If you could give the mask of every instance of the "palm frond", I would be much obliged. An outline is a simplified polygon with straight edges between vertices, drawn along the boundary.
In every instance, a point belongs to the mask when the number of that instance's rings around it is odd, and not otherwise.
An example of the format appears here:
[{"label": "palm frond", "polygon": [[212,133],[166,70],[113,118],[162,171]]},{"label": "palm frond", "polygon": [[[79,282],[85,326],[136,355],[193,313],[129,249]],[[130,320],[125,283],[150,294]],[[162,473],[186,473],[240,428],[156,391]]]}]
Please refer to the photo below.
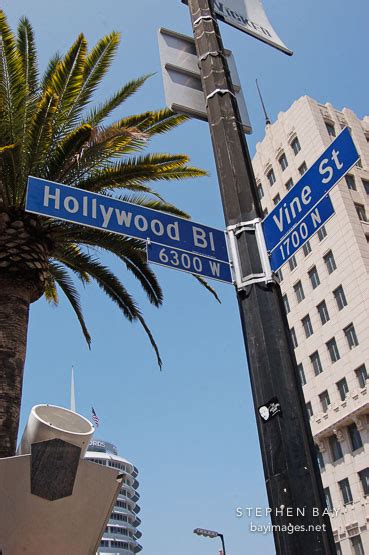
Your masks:
[{"label": "palm frond", "polygon": [[70,268],[84,269],[98,285],[122,311],[128,320],[132,321],[137,320],[141,323],[156,353],[159,366],[161,367],[162,363],[156,343],[151,332],[141,314],[137,306],[120,281],[110,270],[88,254],[80,252],[78,253],[65,247],[63,252],[58,253],[58,259]]},{"label": "palm frond", "polygon": [[16,143],[11,145],[7,145],[0,147],[0,196],[1,204],[7,207],[12,205],[14,200],[14,188],[15,178],[14,171],[15,165],[13,155],[18,149]]},{"label": "palm frond", "polygon": [[54,277],[50,273],[47,280],[46,281],[45,286],[45,290],[44,294],[47,302],[54,305],[55,306],[57,306],[59,301],[58,296],[58,294]]},{"label": "palm frond", "polygon": [[86,119],[86,122],[94,126],[101,124],[103,120],[107,118],[111,113],[138,90],[151,75],[151,73],[129,82],[119,90],[108,100],[96,108],[93,109]]},{"label": "palm frond", "polygon": [[24,104],[26,100],[26,88],[24,82],[23,66],[20,54],[18,50],[16,40],[7,22],[4,12],[0,9],[0,134],[2,141],[11,143],[19,141],[21,135],[23,122],[20,116]]},{"label": "palm frond", "polygon": [[75,129],[65,137],[65,139],[58,144],[52,157],[48,162],[48,166],[46,176],[49,179],[63,182],[65,176],[74,164],[78,164],[79,157],[82,149],[91,139],[93,131],[92,127],[86,123]]},{"label": "palm frond", "polygon": [[28,155],[28,173],[31,175],[38,175],[43,178],[46,171],[44,164],[53,136],[53,122],[58,102],[58,97],[46,91],[40,99],[34,115],[29,125],[27,145]]},{"label": "palm frond", "polygon": [[163,297],[162,291],[155,275],[147,263],[146,256],[145,242],[138,240],[95,229],[75,226],[70,231],[62,233],[63,241],[74,241],[80,245],[84,245],[96,249],[100,249],[113,254],[119,258],[125,265],[128,270],[134,275],[141,285],[151,303],[156,306],[162,305]]},{"label": "palm frond", "polygon": [[103,192],[121,188],[136,190],[146,181],[170,180],[198,177],[208,175],[204,171],[184,165],[188,162],[188,157],[184,155],[160,154],[148,154],[148,155],[133,157],[120,161],[94,173],[94,174],[82,181],[80,180],[78,186],[83,189],[95,192]]},{"label": "palm frond", "polygon": [[28,95],[32,97],[32,96],[36,95],[39,90],[38,79],[38,75],[37,54],[35,44],[33,29],[29,21],[26,17],[21,17],[18,27],[18,37],[17,46],[22,60],[24,77]]},{"label": "palm frond", "polygon": [[86,272],[99,286],[119,307],[130,322],[137,318],[138,309],[132,298],[128,293],[115,275],[95,258],[88,254],[71,247],[71,245],[63,245],[56,249],[54,254],[54,258],[74,270]]},{"label": "palm frond", "polygon": [[114,157],[120,157],[123,153],[141,150],[147,139],[144,134],[134,129],[120,129],[114,126],[110,126],[112,127],[97,129],[93,135],[89,143],[83,151],[78,159],[78,164],[74,164],[65,176],[70,184],[80,183],[84,176],[96,172],[99,168],[107,166]]},{"label": "palm frond", "polygon": [[69,131],[70,122],[70,111],[74,104],[75,100],[79,93],[83,84],[87,50],[87,42],[83,34],[80,34],[75,42],[69,50],[56,66],[50,77],[47,88],[58,97],[58,103],[55,116],[55,126],[56,138],[59,138],[66,130]]},{"label": "palm frond", "polygon": [[22,123],[22,131],[20,143],[20,183],[26,179],[26,172],[27,158],[25,148],[27,137],[27,131],[28,125],[36,106],[38,95],[38,78],[37,55],[35,45],[33,30],[27,18],[23,17],[20,21],[18,27],[18,36],[17,45],[20,55],[23,67],[23,71],[26,91],[26,97],[23,104]]},{"label": "palm frond", "polygon": [[214,296],[217,301],[221,304],[221,301],[215,290],[204,278],[199,275],[195,274],[192,274],[197,281],[202,285]]},{"label": "palm frond", "polygon": [[151,136],[165,133],[178,126],[189,119],[187,115],[178,114],[172,111],[168,108],[156,111],[149,111],[142,114],[127,117],[122,119],[116,124],[123,127],[128,127],[133,126],[145,132]]},{"label": "palm frond", "polygon": [[[74,122],[80,114],[82,110],[88,103],[98,84],[99,84],[109,68],[119,45],[120,39],[120,33],[112,32],[101,39],[87,56],[86,59],[83,83],[70,108],[66,118],[68,120],[73,119]],[[94,126],[97,123],[93,122]]]},{"label": "palm frond", "polygon": [[157,360],[160,370],[162,367],[162,361],[159,350],[151,331],[140,313],[137,317],[144,329],[156,354],[157,358]]},{"label": "palm frond", "polygon": [[62,55],[58,52],[53,55],[53,56],[50,60],[42,78],[40,85],[41,90],[45,91],[49,88],[53,74],[60,63],[62,59]]},{"label": "palm frond", "polygon": [[134,194],[128,194],[124,195],[119,195],[121,196],[114,195],[115,199],[127,202],[163,212],[182,218],[189,219],[190,215],[170,203],[156,200],[148,199],[146,197]]},{"label": "palm frond", "polygon": [[83,333],[89,347],[90,349],[91,341],[91,337],[86,326],[83,315],[80,305],[79,295],[77,290],[74,285],[68,273],[63,266],[59,264],[54,262],[50,262],[49,267],[50,272],[53,278],[62,290],[66,296],[70,303],[77,317],[81,327]]}]

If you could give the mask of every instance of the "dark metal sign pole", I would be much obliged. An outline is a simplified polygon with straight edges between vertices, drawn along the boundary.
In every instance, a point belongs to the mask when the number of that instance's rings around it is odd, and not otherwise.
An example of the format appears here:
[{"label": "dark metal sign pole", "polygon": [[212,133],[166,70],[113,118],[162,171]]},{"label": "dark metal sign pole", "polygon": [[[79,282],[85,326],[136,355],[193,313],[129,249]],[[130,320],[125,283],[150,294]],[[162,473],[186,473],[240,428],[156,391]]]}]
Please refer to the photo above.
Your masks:
[{"label": "dark metal sign pole", "polygon": [[[256,410],[258,429],[267,489],[273,525],[281,526],[280,531],[273,529],[277,554],[295,555],[336,554],[329,516],[323,514],[325,506],[321,479],[317,464],[314,445],[304,406],[303,393],[297,377],[296,361],[290,340],[287,320],[284,312],[280,290],[277,284],[255,283],[237,292],[253,394],[255,409],[276,396],[281,405],[282,414],[264,422]],[[250,221],[261,216],[261,209],[257,198],[255,180],[236,101],[234,97],[217,21],[208,0],[188,0],[202,79],[203,88],[207,101],[207,111],[226,223],[228,226]],[[243,231],[237,237],[238,248],[243,275],[260,273],[260,257],[253,232]],[[287,526],[304,526],[306,531],[296,531],[292,534],[287,531]]]}]

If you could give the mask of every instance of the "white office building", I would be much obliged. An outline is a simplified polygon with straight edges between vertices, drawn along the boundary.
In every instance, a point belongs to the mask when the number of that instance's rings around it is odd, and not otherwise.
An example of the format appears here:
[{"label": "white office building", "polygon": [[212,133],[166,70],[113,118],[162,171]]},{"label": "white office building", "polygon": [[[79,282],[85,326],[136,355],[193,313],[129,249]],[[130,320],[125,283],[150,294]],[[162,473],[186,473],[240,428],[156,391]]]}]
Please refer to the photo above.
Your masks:
[{"label": "white office building", "polygon": [[139,484],[137,480],[138,470],[133,464],[118,455],[117,449],[113,444],[93,438],[90,442],[86,457],[89,461],[117,469],[123,474],[123,482],[113,511],[111,515],[102,538],[98,554],[101,555],[131,555],[142,550],[142,546],[137,541],[142,535],[138,528],[141,522],[138,516],[141,507],[137,504],[139,496],[137,489]]},{"label": "white office building", "polygon": [[321,154],[344,127],[348,127],[361,159],[334,188],[330,195],[336,214],[281,268],[280,282],[313,435],[317,448],[318,460],[338,553],[344,555],[369,555],[369,272],[369,116],[360,121],[350,109],[337,110],[330,104],[323,105],[306,96],[299,99],[284,113],[279,114],[276,122],[267,126],[264,139],[257,144],[253,164],[261,203],[265,213],[270,212]]}]

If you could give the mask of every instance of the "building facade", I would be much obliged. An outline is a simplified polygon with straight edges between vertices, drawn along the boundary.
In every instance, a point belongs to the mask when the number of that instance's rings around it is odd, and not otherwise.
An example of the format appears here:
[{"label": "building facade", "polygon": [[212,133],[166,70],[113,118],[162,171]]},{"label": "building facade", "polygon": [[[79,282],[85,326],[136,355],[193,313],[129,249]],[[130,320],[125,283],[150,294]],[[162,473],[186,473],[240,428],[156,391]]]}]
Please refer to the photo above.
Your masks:
[{"label": "building facade", "polygon": [[98,553],[100,555],[132,555],[132,553],[138,553],[143,548],[137,541],[142,535],[138,528],[141,522],[139,517],[137,516],[140,511],[139,505],[137,504],[139,497],[137,490],[139,484],[137,480],[138,470],[133,464],[118,455],[117,449],[113,444],[93,438],[90,442],[85,458],[92,462],[117,469],[124,475],[121,489],[114,508],[103,535]]},{"label": "building facade", "polygon": [[369,551],[369,283],[369,116],[360,121],[350,109],[337,110],[330,104],[322,105],[306,96],[296,101],[285,113],[280,113],[276,122],[267,126],[264,139],[257,144],[253,164],[259,196],[264,213],[270,212],[321,154],[344,127],[348,127],[361,159],[333,189],[330,195],[336,214],[280,269],[279,277],[310,423],[317,450],[317,455],[338,553],[344,555],[363,555]]}]

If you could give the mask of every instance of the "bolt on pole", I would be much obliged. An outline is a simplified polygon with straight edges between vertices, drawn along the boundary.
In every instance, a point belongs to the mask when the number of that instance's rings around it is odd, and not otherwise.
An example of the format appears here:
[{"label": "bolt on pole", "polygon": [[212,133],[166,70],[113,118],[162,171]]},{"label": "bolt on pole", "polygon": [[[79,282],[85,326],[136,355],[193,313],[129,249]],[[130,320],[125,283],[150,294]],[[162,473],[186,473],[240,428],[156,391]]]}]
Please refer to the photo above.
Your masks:
[{"label": "bolt on pole", "polygon": [[[240,313],[251,382],[265,477],[277,555],[334,555],[336,551],[329,517],[326,511],[322,483],[317,463],[314,443],[304,406],[302,388],[297,377],[297,367],[279,285],[274,283],[255,283],[237,292]],[[203,88],[206,99],[208,120],[216,163],[226,225],[231,226],[263,217],[257,196],[255,179],[225,56],[219,29],[212,4],[207,0],[188,0]],[[261,273],[261,263],[255,235],[247,228],[237,236],[237,243],[243,276]],[[276,397],[281,406],[282,414],[264,422],[256,409]],[[288,527],[294,526],[295,533],[288,533]],[[303,526],[305,531],[296,531]]]}]

